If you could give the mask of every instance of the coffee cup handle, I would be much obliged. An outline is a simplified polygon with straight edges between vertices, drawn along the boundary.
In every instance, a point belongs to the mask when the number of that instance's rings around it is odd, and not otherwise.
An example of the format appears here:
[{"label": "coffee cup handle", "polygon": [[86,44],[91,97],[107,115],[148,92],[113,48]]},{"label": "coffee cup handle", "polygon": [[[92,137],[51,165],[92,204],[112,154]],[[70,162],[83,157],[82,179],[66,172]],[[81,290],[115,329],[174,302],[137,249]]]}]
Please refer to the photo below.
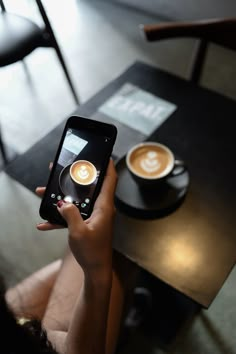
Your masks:
[{"label": "coffee cup handle", "polygon": [[182,160],[177,160],[176,158],[174,165],[174,167],[171,173],[171,176],[177,176],[183,174],[186,170],[187,168],[185,162]]}]

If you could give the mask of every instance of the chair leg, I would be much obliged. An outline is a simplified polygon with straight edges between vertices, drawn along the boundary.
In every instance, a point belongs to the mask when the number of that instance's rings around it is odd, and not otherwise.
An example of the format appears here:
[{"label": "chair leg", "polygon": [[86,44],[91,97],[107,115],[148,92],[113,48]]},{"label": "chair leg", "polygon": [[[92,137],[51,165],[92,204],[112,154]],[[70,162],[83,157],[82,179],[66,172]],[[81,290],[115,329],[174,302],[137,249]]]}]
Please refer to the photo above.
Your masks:
[{"label": "chair leg", "polygon": [[58,57],[63,69],[69,85],[71,89],[72,93],[76,103],[77,104],[79,105],[79,99],[76,92],[71,80],[70,76],[68,71],[63,57],[60,49],[57,43],[58,42],[53,41],[54,43],[54,47],[56,51]]},{"label": "chair leg", "polygon": [[63,58],[61,51],[59,47],[52,28],[49,20],[41,0],[36,0],[36,2],[40,12],[45,25],[46,31],[46,32],[49,36],[48,40],[46,41],[50,42],[50,46],[54,47],[58,56],[60,62],[64,71],[66,77],[72,92],[74,98],[76,102],[76,104],[79,104],[79,99],[77,95],[73,85],[68,71]]},{"label": "chair leg", "polygon": [[0,131],[0,148],[4,163],[7,164],[8,161],[6,152],[4,144],[2,139],[1,130]]},{"label": "chair leg", "polygon": [[28,79],[30,76],[30,75],[27,64],[26,65],[26,60],[24,59],[21,60],[22,64],[22,65]]},{"label": "chair leg", "polygon": [[195,46],[191,64],[189,72],[190,81],[198,85],[201,78],[201,75],[205,58],[206,56],[208,46],[208,42],[204,40],[199,40],[196,44]]}]

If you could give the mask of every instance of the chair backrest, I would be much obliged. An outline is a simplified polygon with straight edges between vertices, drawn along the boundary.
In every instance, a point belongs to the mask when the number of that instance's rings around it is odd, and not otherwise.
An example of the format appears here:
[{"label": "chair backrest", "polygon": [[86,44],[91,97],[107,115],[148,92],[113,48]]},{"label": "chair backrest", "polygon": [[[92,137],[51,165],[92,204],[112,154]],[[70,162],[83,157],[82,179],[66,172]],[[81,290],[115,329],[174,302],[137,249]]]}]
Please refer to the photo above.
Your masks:
[{"label": "chair backrest", "polygon": [[[49,20],[43,5],[41,0],[35,0],[36,3],[43,20],[45,27],[45,39],[44,37],[45,45],[47,41],[48,46],[53,46],[53,47],[57,46],[57,43]],[[4,0],[0,0],[0,7],[2,11],[2,12],[6,12],[7,10],[3,1]],[[49,36],[47,35],[48,33],[49,35]]]},{"label": "chair backrest", "polygon": [[186,22],[178,22],[162,23],[154,25],[141,25],[140,27],[148,41],[156,41],[170,38],[189,37],[199,39],[192,61],[190,72],[190,80],[198,84],[200,78],[209,42],[212,42],[227,48],[234,50],[236,50],[236,42],[235,38],[236,28],[236,18],[229,18],[227,19],[216,19]]}]

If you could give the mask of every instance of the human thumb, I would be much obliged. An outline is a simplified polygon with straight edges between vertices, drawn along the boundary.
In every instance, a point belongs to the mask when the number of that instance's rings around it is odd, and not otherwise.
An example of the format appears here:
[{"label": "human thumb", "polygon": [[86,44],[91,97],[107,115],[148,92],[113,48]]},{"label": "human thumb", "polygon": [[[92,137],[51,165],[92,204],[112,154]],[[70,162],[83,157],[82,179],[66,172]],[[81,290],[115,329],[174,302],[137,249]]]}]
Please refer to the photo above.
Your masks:
[{"label": "human thumb", "polygon": [[66,202],[62,200],[57,203],[57,207],[58,211],[65,220],[67,223],[69,231],[71,234],[75,234],[77,232],[81,231],[81,230],[84,226],[84,222],[81,215],[79,210],[78,209],[74,204]]}]

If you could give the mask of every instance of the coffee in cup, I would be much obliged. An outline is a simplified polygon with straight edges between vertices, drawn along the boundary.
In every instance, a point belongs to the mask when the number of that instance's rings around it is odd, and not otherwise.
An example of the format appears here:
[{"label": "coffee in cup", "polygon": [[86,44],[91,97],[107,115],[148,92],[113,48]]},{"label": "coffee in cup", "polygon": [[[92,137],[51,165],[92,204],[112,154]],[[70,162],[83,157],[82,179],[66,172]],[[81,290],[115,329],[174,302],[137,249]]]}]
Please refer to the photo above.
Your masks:
[{"label": "coffee in cup", "polygon": [[71,165],[70,170],[70,176],[73,181],[77,184],[83,186],[88,186],[90,185],[96,180],[97,176],[97,171],[95,166],[90,162],[86,160],[77,160]]},{"label": "coffee in cup", "polygon": [[139,144],[130,149],[126,156],[126,164],[131,174],[136,181],[141,184],[152,184],[161,181],[170,174],[173,170],[176,162],[174,156],[172,152],[169,148],[162,144],[154,142],[146,142]]}]

